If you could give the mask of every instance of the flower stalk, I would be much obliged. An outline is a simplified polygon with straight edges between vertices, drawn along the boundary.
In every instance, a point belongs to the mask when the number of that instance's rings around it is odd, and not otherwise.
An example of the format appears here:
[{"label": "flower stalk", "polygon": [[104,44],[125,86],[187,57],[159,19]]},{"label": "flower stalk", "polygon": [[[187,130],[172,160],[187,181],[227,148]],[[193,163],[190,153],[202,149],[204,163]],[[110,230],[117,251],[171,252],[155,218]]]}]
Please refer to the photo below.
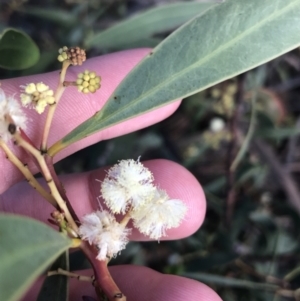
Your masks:
[{"label": "flower stalk", "polygon": [[33,188],[39,192],[42,197],[46,199],[49,203],[55,207],[58,205],[52,195],[45,190],[35,178],[28,168],[27,164],[23,164],[15,155],[10,149],[6,143],[1,139],[0,140],[0,146],[3,150],[5,152],[6,156],[12,163],[14,165],[19,169],[24,176],[27,181]]},{"label": "flower stalk", "polygon": [[69,60],[65,60],[62,65],[62,69],[60,74],[58,86],[55,92],[54,97],[55,101],[51,106],[50,104],[49,108],[45,123],[44,128],[41,145],[41,150],[43,153],[47,153],[47,143],[51,125],[57,105],[63,93],[66,88],[64,85],[65,75],[66,77],[66,72],[71,63]]},{"label": "flower stalk", "polygon": [[44,155],[38,150],[29,143],[23,139],[19,132],[14,133],[14,138],[15,140],[17,145],[24,148],[28,153],[32,154],[37,161],[39,165],[45,179],[50,190],[51,194],[64,214],[71,228],[77,233],[78,231],[78,227],[69,211],[65,201],[64,201],[59,192],[54,182],[50,172],[46,163]]},{"label": "flower stalk", "polygon": [[[95,286],[101,288],[109,300],[110,301],[126,301],[126,297],[121,291],[113,279],[108,269],[106,261],[100,261],[96,259],[97,251],[93,245],[89,245],[87,241],[83,241],[80,247],[93,267],[95,280],[94,281]],[[96,291],[97,293],[97,288]]]}]

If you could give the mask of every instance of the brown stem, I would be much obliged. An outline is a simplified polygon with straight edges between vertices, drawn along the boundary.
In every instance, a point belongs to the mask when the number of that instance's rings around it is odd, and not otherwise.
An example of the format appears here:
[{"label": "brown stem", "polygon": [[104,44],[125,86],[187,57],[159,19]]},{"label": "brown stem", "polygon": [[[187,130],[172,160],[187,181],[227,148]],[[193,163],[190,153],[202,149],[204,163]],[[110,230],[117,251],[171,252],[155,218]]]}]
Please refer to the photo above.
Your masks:
[{"label": "brown stem", "polygon": [[95,276],[95,282],[103,291],[110,301],[126,301],[126,296],[123,294],[114,281],[108,269],[106,261],[101,261],[96,258],[97,254],[97,250],[93,246],[89,245],[87,241],[83,241],[81,245],[81,249],[85,254],[90,262],[93,268]]},{"label": "brown stem", "polygon": [[66,191],[63,186],[57,175],[53,165],[53,157],[50,157],[50,156],[46,154],[44,155],[46,163],[51,174],[53,180],[61,196],[65,201],[67,207],[70,213],[74,220],[78,227],[80,224],[79,219],[72,206],[66,194]]},{"label": "brown stem", "polygon": [[63,84],[64,87],[75,86],[77,86],[77,83],[76,82],[64,81]]},{"label": "brown stem", "polygon": [[71,278],[75,278],[80,281],[91,282],[91,284],[94,280],[94,277],[85,276],[77,274],[64,270],[60,268],[56,269],[58,270],[54,270],[47,272],[47,275],[48,277],[56,275],[63,275]]},{"label": "brown stem", "polygon": [[71,228],[77,233],[78,229],[78,227],[68,209],[65,202],[61,196],[52,178],[52,176],[49,170],[47,165],[43,154],[38,150],[22,138],[22,137],[19,132],[14,133],[14,138],[17,144],[22,147],[28,152],[32,154],[38,162],[41,170],[47,183],[52,195],[56,201],[58,205],[64,214]]},{"label": "brown stem", "polygon": [[269,145],[260,139],[256,138],[252,144],[256,150],[261,156],[264,161],[270,166],[274,175],[277,179],[278,184],[283,188],[288,198],[290,205],[294,208],[296,212],[300,215],[300,191],[298,187],[297,183],[291,175],[280,162],[276,155]]},{"label": "brown stem", "polygon": [[235,109],[232,117],[229,121],[229,125],[232,139],[229,147],[227,165],[227,187],[226,210],[226,215],[225,222],[228,227],[232,218],[234,208],[236,201],[236,190],[234,186],[235,178],[235,170],[229,169],[235,157],[237,152],[238,140],[237,132],[239,120],[240,112],[240,105],[243,99],[244,91],[245,74],[243,74],[238,77],[238,89],[235,100]]}]

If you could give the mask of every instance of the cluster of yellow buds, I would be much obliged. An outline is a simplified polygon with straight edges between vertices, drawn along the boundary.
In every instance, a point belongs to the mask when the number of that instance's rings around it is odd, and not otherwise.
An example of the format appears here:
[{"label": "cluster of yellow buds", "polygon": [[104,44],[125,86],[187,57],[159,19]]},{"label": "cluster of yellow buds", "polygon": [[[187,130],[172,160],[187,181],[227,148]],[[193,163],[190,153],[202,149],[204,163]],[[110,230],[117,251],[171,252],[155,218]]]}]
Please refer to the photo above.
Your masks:
[{"label": "cluster of yellow buds", "polygon": [[25,106],[33,105],[34,109],[40,114],[43,113],[47,105],[49,105],[54,104],[55,100],[54,95],[54,91],[48,88],[50,87],[41,82],[41,83],[34,84],[36,83],[31,83],[25,86],[20,86],[24,89],[23,90],[20,96],[21,101],[24,107]]},{"label": "cluster of yellow buds", "polygon": [[85,94],[90,93],[95,93],[101,86],[101,77],[96,75],[96,74],[97,73],[86,70],[82,73],[79,73],[78,76],[76,83],[79,91],[85,93]]},{"label": "cluster of yellow buds", "polygon": [[217,113],[221,115],[224,115],[228,117],[231,117],[235,108],[235,104],[234,97],[237,91],[237,84],[235,83],[229,83],[222,91],[220,88],[216,87],[211,90],[211,94],[214,99],[219,99],[213,106],[213,110]]},{"label": "cluster of yellow buds", "polygon": [[73,47],[69,48],[66,46],[63,47],[59,49],[58,61],[62,62],[66,60],[70,60],[71,64],[75,66],[78,65],[82,65],[82,64],[86,59],[86,55],[85,50],[80,48],[81,47]]}]

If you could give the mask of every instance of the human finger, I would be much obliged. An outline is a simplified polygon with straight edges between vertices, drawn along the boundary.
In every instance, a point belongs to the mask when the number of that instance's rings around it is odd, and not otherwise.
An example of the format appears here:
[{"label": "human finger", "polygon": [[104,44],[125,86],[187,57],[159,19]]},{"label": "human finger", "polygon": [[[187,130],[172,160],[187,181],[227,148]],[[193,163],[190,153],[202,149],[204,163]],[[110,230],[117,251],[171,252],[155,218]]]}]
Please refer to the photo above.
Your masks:
[{"label": "human finger", "polygon": [[[137,49],[135,50],[125,51],[106,55],[90,59],[85,62],[83,66],[70,67],[67,74],[67,80],[71,81],[76,79],[76,74],[86,69],[93,70],[102,77],[101,89],[93,94],[80,94],[75,87],[67,88],[62,98],[59,103],[53,122],[49,137],[49,147],[63,137],[77,126],[95,114],[102,107],[114,90],[122,80],[139,61],[149,53],[150,49]],[[174,112],[178,106],[180,102],[175,102],[166,106],[153,111],[131,119],[94,134],[71,145],[54,157],[55,162],[79,150],[97,142],[119,136],[148,126],[163,120]],[[19,98],[20,86],[30,83],[45,82],[51,89],[55,89],[58,81],[59,71],[49,73],[5,80],[1,81],[1,86],[7,95],[14,95]],[[0,174],[0,194],[13,184],[23,178],[20,172],[7,160],[3,151],[0,151],[0,170],[6,171]],[[34,110],[25,108],[26,115],[30,118],[25,133],[39,146],[45,120],[46,113],[39,115]],[[18,148],[11,145],[14,150],[23,163],[28,164],[29,168],[35,173],[37,170],[30,157]]]},{"label": "human finger", "polygon": [[[186,203],[188,210],[184,219],[178,228],[171,229],[167,231],[167,237],[161,239],[177,239],[191,235],[199,228],[203,221],[206,209],[206,203],[203,191],[198,181],[188,170],[176,163],[166,160],[150,160],[142,163],[154,174],[155,184],[162,189],[166,190],[170,197],[176,199],[180,199]],[[60,179],[67,192],[69,199],[79,219],[84,215],[99,209],[99,204],[97,198],[100,194],[100,181],[104,179],[107,168],[102,168],[97,170],[80,174],[73,174],[60,177]],[[48,218],[53,210],[53,207],[40,197],[36,191],[31,188],[28,184],[23,182],[17,184],[2,195],[0,199],[0,211],[4,211],[29,216],[47,223]],[[133,230],[131,237],[132,240],[149,240],[137,231],[137,230]],[[101,204],[105,209],[105,204]]]},{"label": "human finger", "polygon": [[[110,267],[110,272],[113,278],[122,292],[127,297],[127,301],[153,301],[179,301],[186,300],[209,301],[222,301],[220,297],[208,286],[200,282],[179,276],[162,274],[146,267],[129,265],[127,265]],[[90,284],[85,282],[81,282],[75,279],[70,279],[70,300],[75,301],[82,301],[82,296],[89,296],[96,299],[94,287]],[[40,282],[29,291],[22,301],[30,301],[35,300],[42,282]],[[90,270],[85,270],[77,272],[81,275],[91,276],[94,273]]]}]

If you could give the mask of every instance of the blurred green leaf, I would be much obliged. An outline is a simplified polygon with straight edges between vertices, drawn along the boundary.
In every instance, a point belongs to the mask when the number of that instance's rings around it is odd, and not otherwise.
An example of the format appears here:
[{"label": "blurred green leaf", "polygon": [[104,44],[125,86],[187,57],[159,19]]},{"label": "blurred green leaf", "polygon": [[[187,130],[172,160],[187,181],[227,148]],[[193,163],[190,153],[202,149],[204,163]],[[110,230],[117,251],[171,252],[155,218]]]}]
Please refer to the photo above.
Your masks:
[{"label": "blurred green leaf", "polygon": [[214,6],[203,15],[197,17],[183,26],[172,34],[140,62],[116,89],[102,109],[76,128],[50,149],[48,154],[53,155],[70,144],[75,142],[93,133],[154,109],[181,98],[188,96],[264,63],[298,46],[300,42],[299,28],[300,24],[300,0],[277,0],[271,5],[268,1],[254,0],[229,0],[223,4]]},{"label": "blurred green leaf", "polygon": [[257,290],[255,289],[268,290],[275,290],[279,288],[277,285],[270,284],[266,283],[259,283],[241,279],[226,277],[205,273],[183,273],[182,276],[190,278],[204,282],[209,284],[213,284],[218,285],[224,287],[228,287],[243,288],[252,289]]},{"label": "blurred green leaf", "polygon": [[[37,301],[68,301],[68,288],[69,278],[63,275],[54,275],[49,277],[46,277],[43,284],[38,296]],[[56,270],[59,268],[69,271],[69,254],[67,250],[57,258],[58,259],[54,262],[49,270],[51,271]]]},{"label": "blurred green leaf", "polygon": [[22,71],[21,74],[23,76],[42,73],[50,66],[52,66],[56,63],[52,63],[54,62],[57,61],[58,51],[56,50],[51,50],[53,51],[49,51],[41,52],[40,57],[37,63],[31,67]]},{"label": "blurred green leaf", "polygon": [[48,8],[35,7],[31,6],[26,6],[26,8],[24,9],[20,9],[23,13],[37,17],[46,20],[51,21],[59,25],[69,27],[75,26],[78,22],[78,16],[74,13],[70,12],[72,11],[63,10],[56,8],[53,9],[48,7]]},{"label": "blurred green leaf", "polygon": [[34,41],[26,34],[18,30],[12,29],[7,29],[2,32],[0,43],[0,67],[11,70],[20,70],[28,68],[34,65],[39,59],[40,53],[38,48]]},{"label": "blurred green leaf", "polygon": [[206,256],[199,256],[193,259],[186,263],[186,266],[189,272],[200,271],[208,271],[213,269],[217,267],[220,268],[220,267],[225,265],[237,258],[237,255],[236,255],[232,253],[228,253],[221,251],[223,252],[218,252],[212,253]]},{"label": "blurred green leaf", "polygon": [[71,245],[71,240],[68,239],[44,224],[29,218],[14,215],[4,214],[0,214],[0,300],[11,301],[18,300],[48,265],[52,262],[65,250]]},{"label": "blurred green leaf", "polygon": [[288,128],[280,127],[282,128],[277,127],[279,128],[267,129],[260,129],[256,134],[256,136],[261,137],[277,139],[284,139],[292,136],[299,135],[300,131],[300,129],[298,128],[290,127],[292,128],[286,127]]},{"label": "blurred green leaf", "polygon": [[87,48],[93,47],[101,49],[120,49],[128,47],[133,47],[138,45],[143,46],[152,46],[147,43],[154,41],[151,39],[156,34],[172,30],[197,15],[203,13],[208,9],[212,7],[215,3],[221,1],[215,1],[210,3],[200,2],[202,3],[194,2],[183,2],[161,5],[157,7],[138,14],[119,23],[105,30],[87,38],[85,44]]},{"label": "blurred green leaf", "polygon": [[268,235],[268,242],[266,250],[266,253],[271,253],[275,255],[280,255],[292,252],[296,249],[298,245],[297,240],[294,239],[288,232],[283,230],[284,229],[280,229],[276,232]]}]

